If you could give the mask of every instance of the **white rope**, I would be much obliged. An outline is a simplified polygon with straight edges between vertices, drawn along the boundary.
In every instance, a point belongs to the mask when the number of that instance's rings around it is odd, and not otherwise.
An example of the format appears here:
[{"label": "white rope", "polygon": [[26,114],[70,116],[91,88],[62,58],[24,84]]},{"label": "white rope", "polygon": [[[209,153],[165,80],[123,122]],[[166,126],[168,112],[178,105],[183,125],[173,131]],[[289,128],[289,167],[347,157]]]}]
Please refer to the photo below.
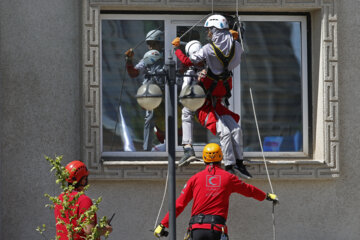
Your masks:
[{"label": "white rope", "polygon": [[236,15],[238,28],[237,28],[240,40],[241,45],[243,52],[245,52],[243,38],[241,30],[240,22],[240,18],[238,12],[239,7],[238,6],[238,0],[236,0]]},{"label": "white rope", "polygon": [[212,14],[210,13],[208,14],[202,18],[188,29],[188,30],[179,37],[180,39],[182,38],[188,33],[202,21],[210,15]]},{"label": "white rope", "polygon": [[[251,88],[249,88],[252,105],[255,122],[260,145],[263,159],[266,171],[269,184],[270,185],[271,193],[274,193],[273,188],[269,174],[269,173],[264,153],[258,124],[256,112]],[[273,240],[276,240],[276,234],[275,215],[275,204],[273,201],[272,206],[272,215],[273,235]],[[238,31],[239,31],[242,49],[244,53],[244,58],[246,64],[246,58],[243,39],[242,38],[241,29],[240,25],[238,26]],[[239,23],[240,24],[240,18],[238,12],[238,0],[236,0],[236,14],[238,25]],[[246,67],[246,71],[247,73],[247,69]]]},{"label": "white rope", "polygon": [[257,118],[254,104],[252,92],[251,88],[249,89],[250,93],[250,94],[252,105],[255,121],[256,126],[259,140],[259,142],[261,149],[263,160],[264,162],[267,175],[267,176],[271,190],[271,193],[274,193],[272,185],[269,174],[265,157],[263,149],[263,147],[259,130]]},{"label": "white rope", "polygon": [[155,222],[154,229],[157,227],[158,222],[161,211],[163,207],[164,202],[167,190],[168,181],[168,177],[169,175],[167,170],[167,174],[166,179],[164,192],[162,200],[158,214]]},{"label": "white rope", "polygon": [[273,240],[276,240],[276,234],[275,219],[275,204],[273,201],[272,208],[272,215],[273,229]]},{"label": "white rope", "polygon": [[[262,143],[257,119],[256,114],[251,88],[249,89],[250,93],[250,94],[252,105],[255,121],[260,145],[264,163],[267,175],[267,176],[271,190],[271,193],[274,193],[271,181],[269,174],[265,157]],[[272,214],[273,232],[273,240],[276,240],[276,235],[275,218],[275,213],[274,215],[275,209],[275,204],[273,201],[272,208]]]}]

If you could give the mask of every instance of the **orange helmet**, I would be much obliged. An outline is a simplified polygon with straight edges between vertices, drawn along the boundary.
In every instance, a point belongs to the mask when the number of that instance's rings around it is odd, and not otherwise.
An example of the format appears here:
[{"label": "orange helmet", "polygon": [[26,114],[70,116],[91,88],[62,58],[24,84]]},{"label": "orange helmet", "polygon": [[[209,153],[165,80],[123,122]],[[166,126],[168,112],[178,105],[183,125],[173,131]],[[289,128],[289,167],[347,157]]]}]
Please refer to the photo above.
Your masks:
[{"label": "orange helmet", "polygon": [[210,143],[206,145],[203,150],[203,159],[205,163],[208,163],[221,162],[223,155],[221,149],[219,145],[215,143]]},{"label": "orange helmet", "polygon": [[74,160],[66,165],[65,169],[67,170],[69,174],[69,178],[66,180],[70,183],[74,183],[72,182],[76,181],[79,183],[81,179],[89,174],[86,166],[83,162],[76,160]]}]

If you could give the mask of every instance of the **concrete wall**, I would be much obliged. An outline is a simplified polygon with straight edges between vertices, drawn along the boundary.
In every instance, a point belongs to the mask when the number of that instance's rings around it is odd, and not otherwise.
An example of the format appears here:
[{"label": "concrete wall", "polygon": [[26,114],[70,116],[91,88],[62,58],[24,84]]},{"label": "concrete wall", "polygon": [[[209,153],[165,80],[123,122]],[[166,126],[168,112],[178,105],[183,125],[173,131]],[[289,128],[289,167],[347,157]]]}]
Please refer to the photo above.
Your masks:
[{"label": "concrete wall", "polygon": [[[36,0],[32,1],[4,0],[0,2],[0,179],[0,239],[41,239],[34,229],[45,222],[49,228],[49,238],[54,234],[54,219],[51,211],[43,207],[47,201],[43,193],[58,194],[58,189],[43,155],[64,154],[64,161],[80,158],[81,154],[81,57],[81,2],[72,0]],[[358,170],[360,166],[359,156],[360,128],[358,121],[360,117],[360,84],[358,80],[360,56],[358,45],[360,33],[360,2],[357,0],[335,1],[337,5],[339,72],[338,90],[340,98],[339,107],[340,177],[329,180],[273,180],[274,191],[280,196],[281,204],[275,209],[277,239],[335,239],[357,239],[360,234],[359,205],[360,190]],[[114,231],[110,238],[126,240],[141,239],[152,239],[152,234],[149,230],[153,228],[163,193],[164,181],[160,180],[148,181],[132,180],[105,181],[93,180],[88,194],[93,198],[103,197],[99,216],[110,215],[115,211],[117,214],[113,222]],[[272,239],[272,231],[271,204],[235,195],[231,199],[230,211],[228,221],[231,239]],[[177,239],[182,239],[190,212],[190,205],[177,220]],[[269,192],[267,180],[247,181]],[[180,179],[177,183],[178,195],[185,181]],[[160,216],[164,215],[169,202],[165,202],[165,208]]]},{"label": "concrete wall", "polygon": [[0,89],[1,153],[0,157],[1,169],[0,173],[1,185],[1,226],[0,239],[41,239],[40,235],[36,233],[35,227],[43,223],[53,223],[53,216],[50,210],[44,208],[46,201],[43,193],[55,194],[57,188],[54,183],[54,177],[49,172],[49,166],[44,159],[44,155],[64,154],[66,162],[80,157],[80,82],[80,45],[81,41],[80,24],[80,5],[78,1],[71,0],[55,1],[40,0],[32,1],[0,1]]}]

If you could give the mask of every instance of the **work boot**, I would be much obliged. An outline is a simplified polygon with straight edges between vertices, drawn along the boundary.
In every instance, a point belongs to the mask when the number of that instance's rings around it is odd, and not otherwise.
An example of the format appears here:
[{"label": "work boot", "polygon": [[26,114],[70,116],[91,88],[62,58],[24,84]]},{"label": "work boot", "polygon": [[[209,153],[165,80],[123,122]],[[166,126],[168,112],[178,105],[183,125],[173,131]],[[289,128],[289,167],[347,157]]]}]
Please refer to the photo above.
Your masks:
[{"label": "work boot", "polygon": [[236,175],[236,173],[234,169],[234,166],[232,165],[227,165],[226,167],[225,165],[225,170],[230,173],[234,175]]},{"label": "work boot", "polygon": [[248,179],[252,178],[252,175],[247,171],[246,167],[243,163],[243,160],[241,160],[237,159],[236,161],[236,165],[234,167],[235,171],[236,169],[238,173],[239,172],[240,177],[242,177]]},{"label": "work boot", "polygon": [[191,146],[189,147],[184,147],[184,154],[182,158],[180,160],[178,164],[178,166],[186,166],[190,164],[190,162],[195,161],[196,159],[195,153],[193,147]]}]

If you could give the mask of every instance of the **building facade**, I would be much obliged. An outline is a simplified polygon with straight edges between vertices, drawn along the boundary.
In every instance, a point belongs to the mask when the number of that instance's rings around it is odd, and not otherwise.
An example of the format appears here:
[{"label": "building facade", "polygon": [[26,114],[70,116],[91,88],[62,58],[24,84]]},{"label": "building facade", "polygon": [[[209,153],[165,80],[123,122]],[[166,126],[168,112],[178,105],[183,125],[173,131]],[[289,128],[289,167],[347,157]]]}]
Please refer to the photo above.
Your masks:
[{"label": "building facade", "polygon": [[[151,131],[152,140],[150,149],[143,148],[145,141],[143,134],[145,112],[136,104],[136,91],[143,81],[141,77],[133,79],[126,74],[124,51],[135,46],[135,61],[140,60],[147,50],[144,40],[149,31],[156,29],[163,32],[162,56],[165,65],[174,56],[170,42],[178,35],[185,42],[195,39],[206,42],[202,25],[206,16],[213,13],[225,14],[234,27],[237,12],[245,28],[242,66],[234,70],[234,84],[229,108],[241,115],[241,123],[244,133],[244,153],[249,162],[248,168],[255,178],[246,181],[266,191],[270,190],[251,106],[249,88],[253,91],[264,152],[275,193],[279,195],[281,204],[275,208],[276,239],[356,239],[359,234],[357,200],[360,195],[357,178],[359,131],[358,81],[359,69],[355,66],[359,59],[357,39],[359,32],[360,18],[357,13],[360,8],[360,1],[312,0],[266,0],[213,1],[209,0],[187,1],[154,0],[148,1],[119,0],[39,1],[1,1],[0,6],[0,90],[1,106],[0,205],[0,239],[41,239],[35,228],[46,222],[49,240],[55,233],[53,212],[43,207],[48,202],[43,193],[55,194],[59,192],[44,156],[64,155],[65,162],[80,158],[87,164],[91,173],[89,194],[91,198],[103,197],[99,216],[117,213],[112,223],[114,230],[109,239],[148,239],[153,237],[151,230],[155,225],[166,183],[168,147],[166,99],[154,113],[156,135]],[[231,201],[228,223],[231,239],[264,239],[273,237],[272,206],[268,203],[233,195]],[[194,137],[196,154],[200,156],[203,145],[218,139],[195,123]],[[197,162],[189,167],[176,169],[176,189],[178,194],[188,178],[203,167]],[[191,205],[177,220],[177,239],[183,238],[190,215]],[[176,158],[182,157],[181,130],[175,132]],[[160,216],[165,214],[170,203],[166,200]],[[180,119],[176,117],[175,129],[180,126]],[[163,87],[164,99],[168,97],[168,91]]]}]

